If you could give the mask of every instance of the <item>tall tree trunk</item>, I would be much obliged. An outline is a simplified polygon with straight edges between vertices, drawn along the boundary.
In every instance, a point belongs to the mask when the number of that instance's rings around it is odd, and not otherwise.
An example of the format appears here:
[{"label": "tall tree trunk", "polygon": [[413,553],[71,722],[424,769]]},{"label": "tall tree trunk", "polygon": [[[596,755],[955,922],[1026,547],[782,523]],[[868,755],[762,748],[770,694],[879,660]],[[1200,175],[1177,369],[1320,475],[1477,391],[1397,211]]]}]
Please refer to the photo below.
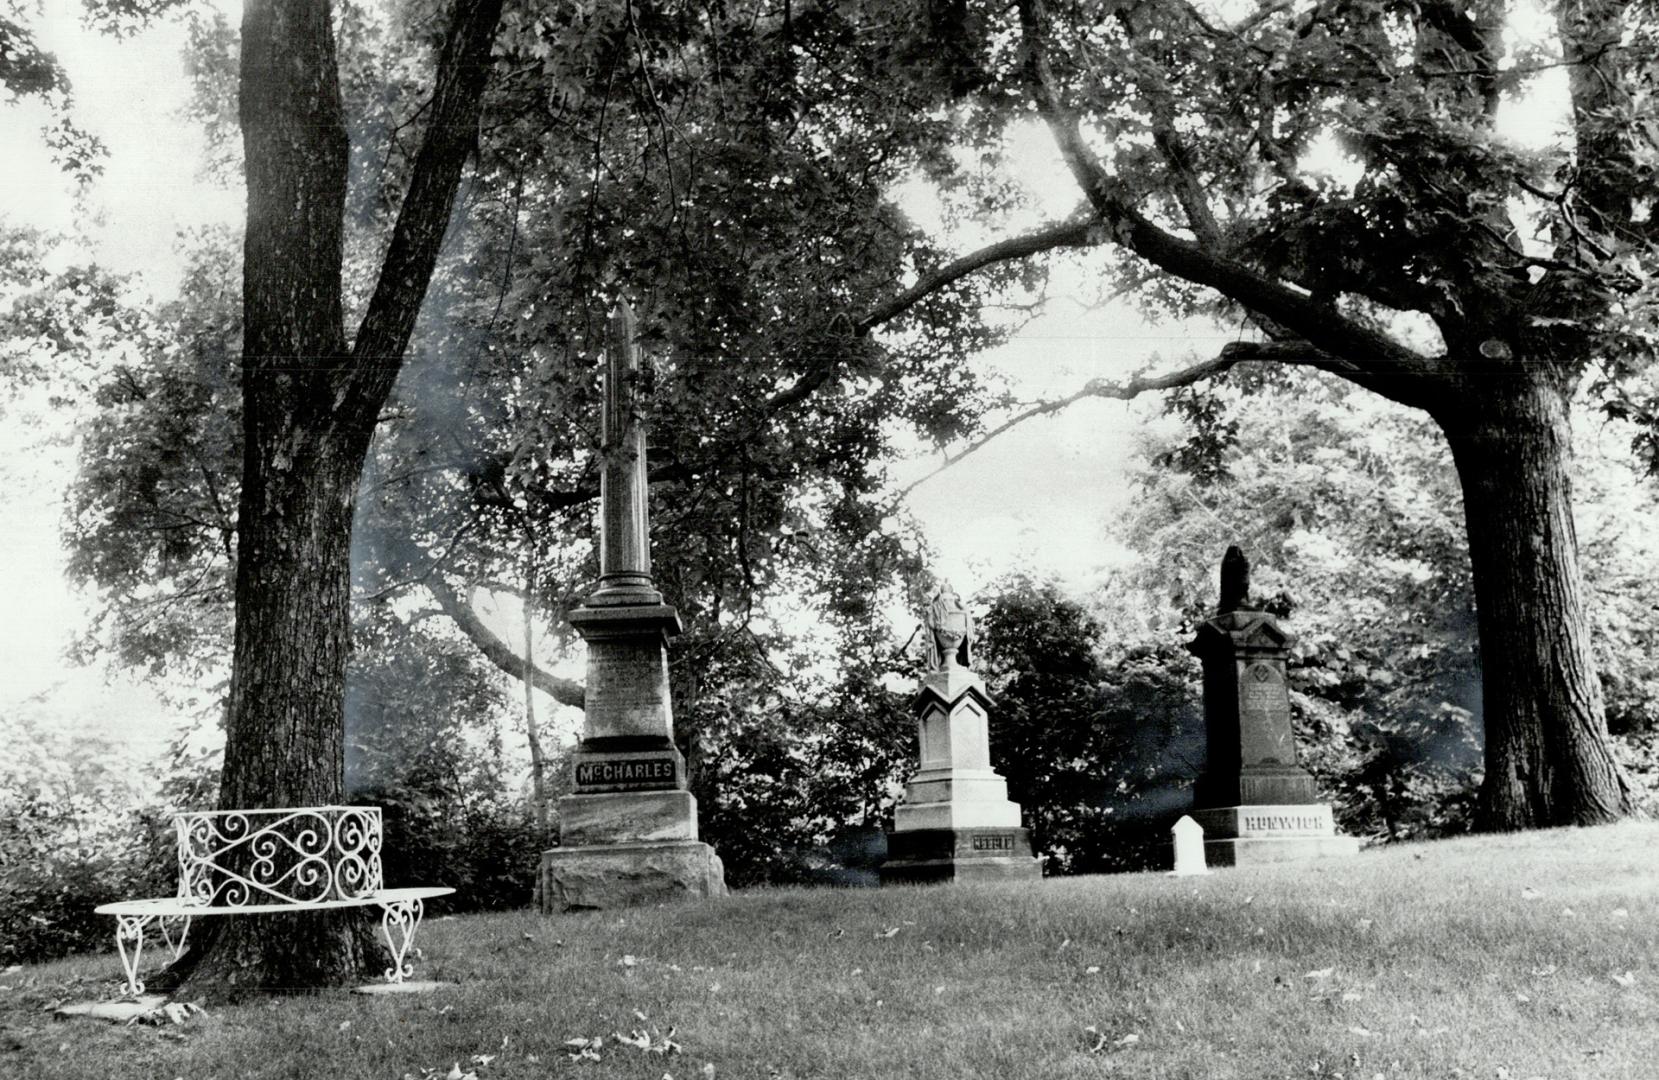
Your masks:
[{"label": "tall tree trunk", "polygon": [[1521,364],[1500,373],[1488,371],[1459,402],[1460,408],[1437,417],[1448,438],[1462,485],[1478,614],[1482,665],[1486,776],[1480,793],[1479,826],[1499,830],[1607,822],[1631,811],[1629,787],[1609,750],[1602,694],[1591,650],[1570,491],[1571,435],[1567,396],[1548,363]]},{"label": "tall tree trunk", "polygon": [[[350,641],[350,538],[358,482],[379,413],[396,377],[437,259],[464,164],[473,144],[501,0],[457,0],[428,111],[427,127],[373,295],[354,343],[347,345],[342,305],[343,223],[350,151],[338,81],[330,0],[245,0],[242,32],[239,101],[248,195],[243,274],[243,473],[237,532],[236,627],[220,808],[243,809],[338,804],[344,791],[344,685]],[[360,910],[207,920],[189,950],[154,986],[306,989],[361,978],[381,959],[367,916]]]}]

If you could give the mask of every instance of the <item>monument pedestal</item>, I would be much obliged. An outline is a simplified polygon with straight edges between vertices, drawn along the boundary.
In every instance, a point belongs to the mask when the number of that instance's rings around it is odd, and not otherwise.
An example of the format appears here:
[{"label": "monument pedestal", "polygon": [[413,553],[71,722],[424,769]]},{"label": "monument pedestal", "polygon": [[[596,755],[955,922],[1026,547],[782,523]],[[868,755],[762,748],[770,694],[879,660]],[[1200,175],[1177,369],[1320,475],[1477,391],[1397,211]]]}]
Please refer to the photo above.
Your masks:
[{"label": "monument pedestal", "polygon": [[1206,768],[1196,783],[1193,817],[1204,829],[1205,861],[1212,866],[1240,866],[1356,854],[1358,840],[1336,835],[1331,806],[1318,802],[1315,779],[1298,765],[1291,723],[1286,672],[1289,638],[1269,612],[1231,609],[1203,623],[1189,647],[1203,662],[1207,755]]},{"label": "monument pedestal", "polygon": [[888,856],[880,871],[882,884],[1041,878],[1040,861],[1034,857],[1027,830],[1021,827],[1021,808],[1008,799],[1006,780],[989,767],[987,710],[991,703],[981,680],[970,670],[953,664],[926,676],[915,701],[919,729],[921,766],[908,783],[903,803],[895,810],[895,826],[888,839]]},{"label": "monument pedestal", "polygon": [[1204,850],[1207,864],[1213,866],[1244,866],[1322,857],[1354,855],[1359,851],[1357,838],[1336,835],[1330,805],[1315,803],[1303,803],[1291,805],[1258,804],[1194,810],[1191,815],[1204,829]]},{"label": "monument pedestal", "polygon": [[636,906],[680,899],[723,896],[726,892],[722,862],[710,845],[692,840],[658,842],[631,841],[617,844],[581,844],[544,851],[541,866],[541,893],[543,913]]},{"label": "monument pedestal", "polygon": [[587,734],[571,757],[575,792],[558,800],[561,846],[542,853],[540,904],[544,913],[586,908],[609,908],[725,894],[723,864],[712,848],[698,839],[696,799],[685,787],[684,759],[671,740],[672,721],[666,655],[666,638],[680,629],[677,615],[652,589],[601,590],[569,617],[588,644]]}]

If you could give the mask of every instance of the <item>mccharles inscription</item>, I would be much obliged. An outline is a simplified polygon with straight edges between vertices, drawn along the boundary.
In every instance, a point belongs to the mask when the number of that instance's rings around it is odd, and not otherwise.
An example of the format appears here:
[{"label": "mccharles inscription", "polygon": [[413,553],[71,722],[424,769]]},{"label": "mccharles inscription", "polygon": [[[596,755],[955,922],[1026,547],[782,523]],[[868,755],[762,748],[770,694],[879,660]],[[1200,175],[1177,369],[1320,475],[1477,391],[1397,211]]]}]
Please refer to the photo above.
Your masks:
[{"label": "mccharles inscription", "polygon": [[579,762],[576,767],[576,785],[578,789],[589,787],[665,788],[675,786],[676,768],[672,757],[665,756],[658,758],[636,758]]}]

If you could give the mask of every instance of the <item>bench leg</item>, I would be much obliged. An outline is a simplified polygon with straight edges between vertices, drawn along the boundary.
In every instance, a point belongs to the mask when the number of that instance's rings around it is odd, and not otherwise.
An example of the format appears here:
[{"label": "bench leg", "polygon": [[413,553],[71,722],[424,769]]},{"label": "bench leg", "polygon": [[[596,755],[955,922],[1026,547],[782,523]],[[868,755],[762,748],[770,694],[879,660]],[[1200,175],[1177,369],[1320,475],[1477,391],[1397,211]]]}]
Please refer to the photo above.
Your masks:
[{"label": "bench leg", "polygon": [[[191,916],[163,916],[158,918],[164,940],[171,950],[175,961],[179,958],[185,950],[191,923]],[[178,933],[177,941],[173,940],[171,927],[176,920],[181,923]]]},{"label": "bench leg", "polygon": [[127,980],[127,992],[135,998],[144,992],[144,983],[136,977],[141,955],[145,926],[155,917],[148,915],[117,915],[116,943]]},{"label": "bench leg", "polygon": [[413,972],[413,964],[406,960],[423,913],[423,902],[419,898],[382,903],[382,926],[395,966],[386,970],[384,976],[389,983],[400,983]]}]

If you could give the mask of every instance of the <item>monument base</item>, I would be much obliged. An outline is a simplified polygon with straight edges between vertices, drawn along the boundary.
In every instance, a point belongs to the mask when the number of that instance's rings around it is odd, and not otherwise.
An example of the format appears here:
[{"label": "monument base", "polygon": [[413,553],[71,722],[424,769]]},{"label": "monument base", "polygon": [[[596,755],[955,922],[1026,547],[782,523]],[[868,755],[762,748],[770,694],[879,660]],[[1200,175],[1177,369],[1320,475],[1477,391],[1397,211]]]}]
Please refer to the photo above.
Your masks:
[{"label": "monument base", "polygon": [[1191,816],[1203,827],[1205,859],[1209,866],[1244,866],[1356,855],[1360,847],[1356,838],[1336,835],[1332,810],[1328,804],[1254,804],[1192,810]]},{"label": "monument base", "polygon": [[725,896],[723,863],[710,845],[695,840],[563,847],[544,851],[541,861],[540,909],[544,915],[579,909],[604,909],[643,905],[683,899]]},{"label": "monument base", "polygon": [[1008,828],[949,828],[904,830],[888,833],[888,857],[879,870],[882,884],[912,884],[992,880],[1031,880],[1041,878],[1041,862],[1033,855],[1028,830],[1018,827]]}]

